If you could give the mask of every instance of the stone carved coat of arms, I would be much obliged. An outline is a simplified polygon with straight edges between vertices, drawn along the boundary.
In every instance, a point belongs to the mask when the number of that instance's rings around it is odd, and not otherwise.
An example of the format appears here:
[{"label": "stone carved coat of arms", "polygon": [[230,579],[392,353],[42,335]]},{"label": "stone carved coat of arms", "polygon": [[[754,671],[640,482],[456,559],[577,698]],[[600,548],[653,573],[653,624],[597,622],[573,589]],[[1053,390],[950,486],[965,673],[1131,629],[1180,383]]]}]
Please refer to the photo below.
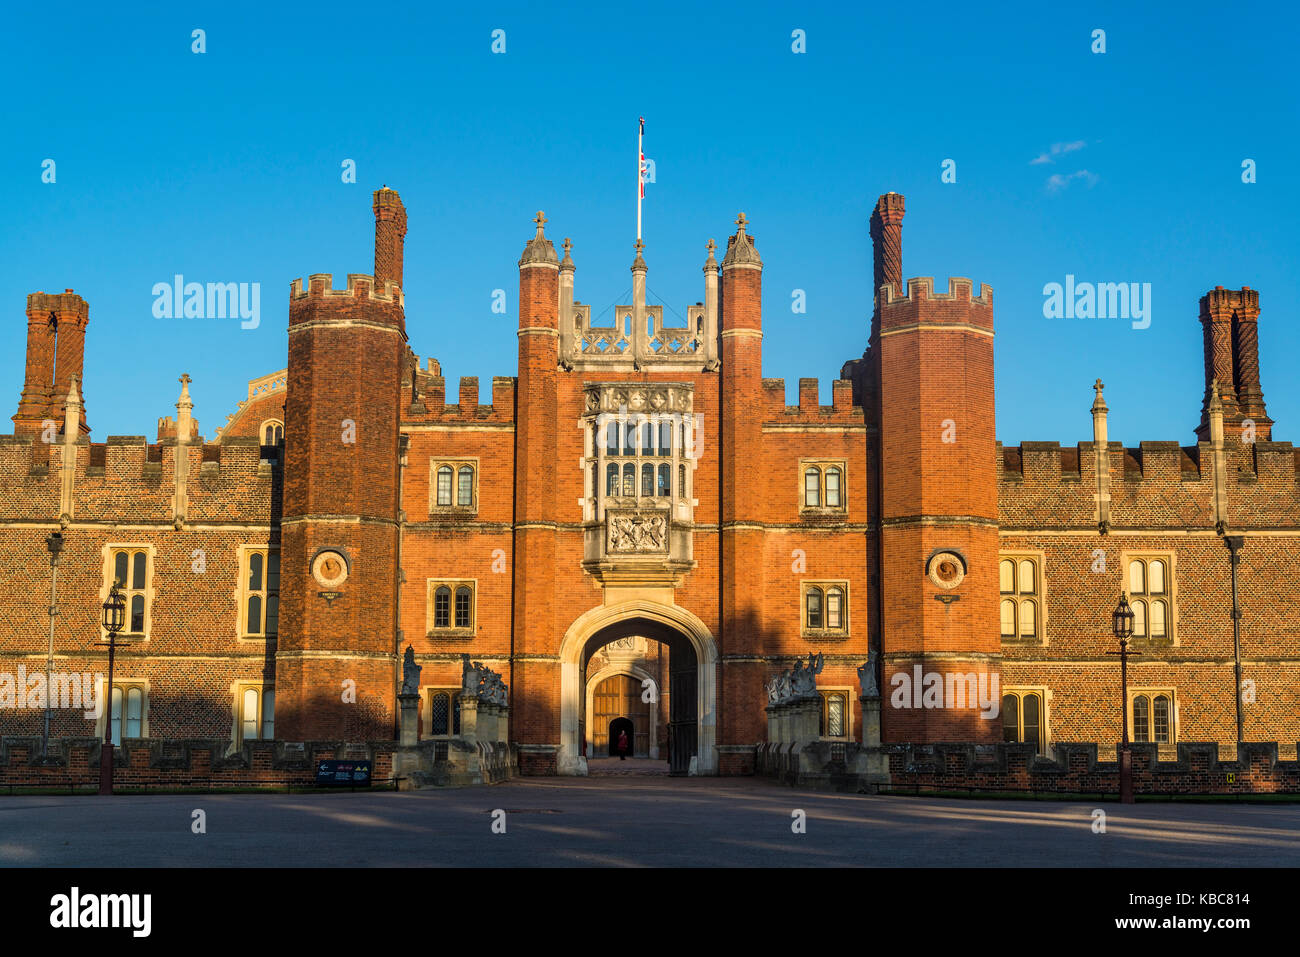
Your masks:
[{"label": "stone carved coat of arms", "polygon": [[667,517],[662,513],[627,512],[623,513],[610,513],[608,517],[607,552],[612,553],[647,552],[662,552],[667,550]]}]

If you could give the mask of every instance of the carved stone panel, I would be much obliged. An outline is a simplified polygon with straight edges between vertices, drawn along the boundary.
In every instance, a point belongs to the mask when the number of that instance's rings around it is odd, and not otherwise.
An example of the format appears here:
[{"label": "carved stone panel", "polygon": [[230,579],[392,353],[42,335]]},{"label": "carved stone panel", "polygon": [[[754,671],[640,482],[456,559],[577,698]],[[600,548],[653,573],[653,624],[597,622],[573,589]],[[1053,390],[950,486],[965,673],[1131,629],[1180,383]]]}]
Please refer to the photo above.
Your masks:
[{"label": "carved stone panel", "polygon": [[661,510],[611,510],[606,511],[606,552],[608,556],[635,554],[668,554],[668,512]]}]

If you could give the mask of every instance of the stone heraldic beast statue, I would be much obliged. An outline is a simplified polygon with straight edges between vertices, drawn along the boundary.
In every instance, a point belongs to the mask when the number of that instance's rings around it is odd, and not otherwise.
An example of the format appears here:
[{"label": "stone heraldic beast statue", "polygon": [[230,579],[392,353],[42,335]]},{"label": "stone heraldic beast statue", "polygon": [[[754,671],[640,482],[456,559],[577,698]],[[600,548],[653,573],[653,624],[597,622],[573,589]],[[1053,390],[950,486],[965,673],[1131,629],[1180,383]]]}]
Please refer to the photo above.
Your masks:
[{"label": "stone heraldic beast statue", "polygon": [[412,646],[408,644],[403,661],[403,677],[400,695],[418,695],[419,691],[420,675],[423,668],[416,664],[414,651]]},{"label": "stone heraldic beast statue", "polygon": [[769,706],[788,704],[796,700],[804,700],[816,697],[816,676],[822,672],[824,665],[824,654],[809,654],[807,665],[800,658],[792,669],[788,669],[774,676],[766,686]]}]

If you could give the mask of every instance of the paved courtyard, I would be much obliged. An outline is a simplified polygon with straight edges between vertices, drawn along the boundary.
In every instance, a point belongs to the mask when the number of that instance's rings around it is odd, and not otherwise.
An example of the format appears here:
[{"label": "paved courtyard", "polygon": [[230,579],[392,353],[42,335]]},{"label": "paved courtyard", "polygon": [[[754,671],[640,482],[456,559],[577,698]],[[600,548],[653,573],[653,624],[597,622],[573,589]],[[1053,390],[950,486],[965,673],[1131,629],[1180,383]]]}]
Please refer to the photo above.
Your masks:
[{"label": "paved courtyard", "polygon": [[[488,788],[371,793],[155,796],[0,796],[0,865],[7,866],[383,866],[792,866],[1300,866],[1300,805],[1105,804],[1106,834],[1094,833],[1092,803],[991,801],[829,794],[796,790],[759,779],[709,779],[616,774],[585,779],[526,779]],[[206,834],[191,833],[192,811],[206,814]],[[795,809],[806,813],[806,834],[792,833]],[[505,810],[506,833],[492,833],[495,809]]]}]

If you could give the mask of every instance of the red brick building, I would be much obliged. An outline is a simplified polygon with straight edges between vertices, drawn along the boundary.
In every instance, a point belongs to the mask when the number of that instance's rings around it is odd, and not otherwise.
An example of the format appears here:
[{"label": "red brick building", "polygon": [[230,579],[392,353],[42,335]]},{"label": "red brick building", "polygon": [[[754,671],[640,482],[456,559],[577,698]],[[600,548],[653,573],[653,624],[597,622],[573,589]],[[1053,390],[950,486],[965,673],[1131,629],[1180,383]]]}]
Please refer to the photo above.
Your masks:
[{"label": "red brick building", "polygon": [[[822,653],[823,735],[848,740],[861,735],[858,666],[878,651],[885,741],[1117,741],[1121,695],[1109,615],[1124,590],[1140,614],[1128,709],[1137,740],[1236,742],[1239,668],[1245,740],[1276,740],[1292,756],[1300,733],[1300,655],[1289,604],[1300,576],[1300,452],[1273,438],[1258,378],[1257,292],[1216,288],[1201,300],[1207,388],[1195,445],[1148,441],[1131,450],[1109,441],[1100,382],[1092,399],[1093,441],[1001,447],[995,435],[992,289],[964,280],[901,279],[902,196],[882,195],[872,218],[876,303],[865,349],[821,395],[817,379],[800,379],[798,406],[785,405],[785,382],[762,377],[761,257],[742,213],[719,262],[708,242],[701,299],[676,328],[645,298],[647,265],[636,245],[632,300],[601,327],[578,299],[569,241],[557,255],[541,213],[519,260],[518,374],[493,379],[491,405],[480,405],[477,379],[463,378],[450,404],[438,363],[411,350],[402,288],[406,211],[394,190],[376,191],[375,275],[317,276],[291,284],[287,370],[258,379],[213,441],[200,437],[184,381],[176,419],[159,419],[157,435],[91,438],[80,383],[89,305],[75,293],[29,295],[26,376],[11,435],[0,438],[0,577],[10,598],[0,609],[0,732],[39,735],[44,712],[23,701],[53,644],[53,673],[65,676],[106,672],[98,607],[117,580],[128,598],[127,647],[116,657],[114,708],[98,720],[69,705],[53,710],[52,737],[101,735],[108,719],[116,738],[229,738],[231,750],[252,739],[393,741],[401,653],[410,644],[421,666],[420,735],[453,735],[463,654],[502,672],[511,690],[510,738],[527,773],[575,773],[625,727],[638,750],[699,773],[744,773],[765,733],[766,682],[798,657]],[[61,532],[55,617],[47,614],[52,571],[45,540]],[[1234,640],[1232,545],[1240,544],[1235,576],[1240,635]]]}]

